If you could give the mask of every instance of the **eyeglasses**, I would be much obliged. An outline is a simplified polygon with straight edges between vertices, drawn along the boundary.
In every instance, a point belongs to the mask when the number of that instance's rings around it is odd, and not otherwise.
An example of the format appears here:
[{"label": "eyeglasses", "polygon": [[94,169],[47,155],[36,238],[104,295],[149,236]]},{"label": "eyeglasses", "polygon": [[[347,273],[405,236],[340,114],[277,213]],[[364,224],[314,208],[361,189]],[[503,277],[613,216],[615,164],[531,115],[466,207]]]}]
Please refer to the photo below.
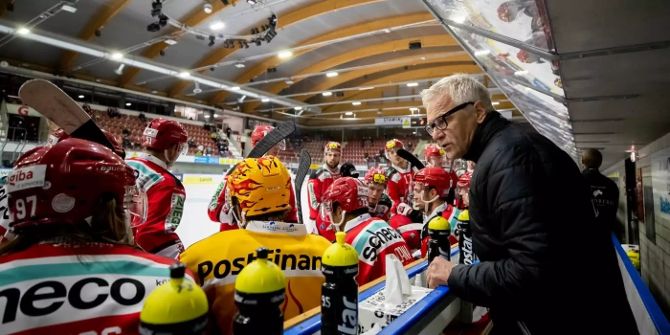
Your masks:
[{"label": "eyeglasses", "polygon": [[426,125],[425,129],[430,136],[433,136],[435,129],[444,130],[447,128],[448,123],[446,119],[450,116],[461,110],[468,105],[476,103],[474,102],[466,102],[456,106],[440,116],[436,119],[430,124]]}]

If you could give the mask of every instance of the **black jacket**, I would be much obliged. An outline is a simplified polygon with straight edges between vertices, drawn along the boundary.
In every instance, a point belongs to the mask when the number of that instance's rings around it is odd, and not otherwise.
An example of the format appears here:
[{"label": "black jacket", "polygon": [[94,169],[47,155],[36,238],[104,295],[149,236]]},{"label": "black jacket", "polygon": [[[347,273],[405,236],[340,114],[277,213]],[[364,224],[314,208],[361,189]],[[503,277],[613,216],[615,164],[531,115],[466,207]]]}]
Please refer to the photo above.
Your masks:
[{"label": "black jacket", "polygon": [[597,169],[587,168],[582,173],[590,187],[590,195],[596,214],[596,222],[603,227],[612,231],[616,231],[616,218],[619,201],[619,190],[615,182],[600,173]]},{"label": "black jacket", "polygon": [[482,262],[471,266],[457,265],[452,272],[447,283],[455,294],[478,305],[489,307],[494,326],[494,334],[520,334],[520,324],[532,334],[637,334],[631,311],[626,299],[621,276],[609,232],[596,226],[587,184],[575,163],[566,153],[540,134],[511,123],[492,111],[476,131],[470,148],[464,158],[477,162],[470,189],[470,210],[474,251]]}]

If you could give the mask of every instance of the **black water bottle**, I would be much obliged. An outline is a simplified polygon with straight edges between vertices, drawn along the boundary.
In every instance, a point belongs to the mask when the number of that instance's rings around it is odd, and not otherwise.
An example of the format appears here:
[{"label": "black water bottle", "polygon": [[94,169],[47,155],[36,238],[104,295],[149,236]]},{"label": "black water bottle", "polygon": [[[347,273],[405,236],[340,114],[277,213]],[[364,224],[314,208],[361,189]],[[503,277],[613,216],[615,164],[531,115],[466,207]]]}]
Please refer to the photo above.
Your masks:
[{"label": "black water bottle", "polygon": [[282,334],[284,318],[280,308],[285,298],[285,276],[279,267],[268,259],[268,248],[258,248],[256,260],[248,264],[238,275],[235,281],[235,292],[234,299],[238,310],[233,321],[233,331],[234,335]]},{"label": "black water bottle", "polygon": [[345,243],[345,232],[336,232],[336,242],[326,249],[322,258],[322,271],[325,276],[325,281],[322,286],[321,305],[321,334],[325,335],[336,334],[357,334],[358,330],[358,286],[355,278],[358,273],[358,255],[355,249],[350,245]]},{"label": "black water bottle", "polygon": [[469,213],[467,209],[465,209],[459,214],[457,218],[458,222],[457,224],[458,240],[460,252],[459,263],[462,264],[470,265],[475,261],[475,256],[473,251],[472,236],[469,219]]},{"label": "black water bottle", "polygon": [[428,256],[430,261],[439,254],[449,260],[450,260],[451,247],[449,239],[449,235],[451,234],[450,225],[446,218],[437,215],[428,222],[429,245]]}]

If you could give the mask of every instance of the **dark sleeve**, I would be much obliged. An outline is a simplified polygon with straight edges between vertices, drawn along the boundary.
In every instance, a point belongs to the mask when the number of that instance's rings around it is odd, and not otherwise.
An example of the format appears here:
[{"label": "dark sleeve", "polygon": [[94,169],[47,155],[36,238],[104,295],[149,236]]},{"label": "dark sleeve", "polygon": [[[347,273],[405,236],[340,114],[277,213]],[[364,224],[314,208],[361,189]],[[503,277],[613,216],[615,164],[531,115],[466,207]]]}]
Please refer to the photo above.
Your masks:
[{"label": "dark sleeve", "polygon": [[502,252],[498,261],[486,261],[470,266],[459,265],[454,268],[448,280],[448,285],[461,298],[483,306],[495,306],[497,302],[512,303],[516,301],[520,302],[533,296],[539,280],[542,267],[548,257],[548,225],[545,215],[550,215],[547,211],[547,182],[537,157],[532,153],[520,153],[507,157],[496,157],[497,162],[513,162],[497,169],[491,168],[486,187],[480,188],[485,191],[478,199],[484,201],[491,212],[490,219],[495,222],[483,222],[477,223],[494,234],[494,239],[501,244],[495,248]]}]

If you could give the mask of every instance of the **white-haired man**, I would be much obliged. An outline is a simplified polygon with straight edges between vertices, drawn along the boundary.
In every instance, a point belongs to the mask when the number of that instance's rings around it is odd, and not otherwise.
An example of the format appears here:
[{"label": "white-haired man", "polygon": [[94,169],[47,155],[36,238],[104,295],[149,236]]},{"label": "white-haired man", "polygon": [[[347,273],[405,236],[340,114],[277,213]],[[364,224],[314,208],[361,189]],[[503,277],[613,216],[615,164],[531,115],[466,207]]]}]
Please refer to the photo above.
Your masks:
[{"label": "white-haired man", "polygon": [[[446,283],[456,295],[478,305],[489,307],[493,326],[492,334],[554,334],[575,333],[574,325],[579,324],[579,333],[603,333],[636,334],[637,330],[625,293],[613,246],[607,231],[596,225],[587,185],[573,159],[542,135],[511,123],[494,110],[486,87],[468,75],[454,75],[443,79],[421,93],[427,112],[427,132],[445,151],[449,159],[463,158],[477,162],[477,170],[471,182],[470,209],[474,249],[482,262],[472,265],[460,265],[438,258],[428,268],[428,283],[432,287]],[[588,260],[575,261],[569,254],[573,252],[588,256]],[[570,313],[570,322],[565,322],[565,311]]]}]

